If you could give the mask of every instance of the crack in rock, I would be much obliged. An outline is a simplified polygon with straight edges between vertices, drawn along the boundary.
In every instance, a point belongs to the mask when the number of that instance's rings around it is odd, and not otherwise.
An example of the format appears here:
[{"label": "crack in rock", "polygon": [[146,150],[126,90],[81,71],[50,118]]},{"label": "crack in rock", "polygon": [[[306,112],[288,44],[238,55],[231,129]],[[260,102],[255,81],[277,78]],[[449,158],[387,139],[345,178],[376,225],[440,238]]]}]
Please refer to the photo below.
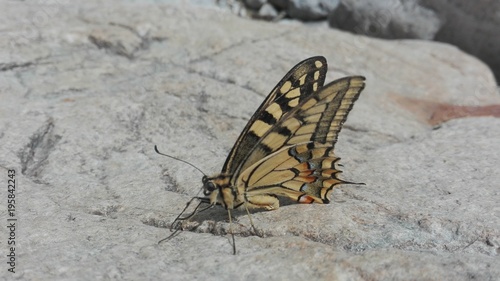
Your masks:
[{"label": "crack in rock", "polygon": [[121,205],[106,205],[108,206],[103,206],[96,208],[92,209],[89,213],[93,215],[96,215],[105,217],[109,217],[115,219],[117,218],[116,212],[117,213],[123,209],[123,206]]},{"label": "crack in rock", "polygon": [[137,44],[133,44],[133,48],[127,48],[121,40],[117,39],[109,38],[111,36],[104,34],[92,34],[88,35],[89,41],[100,49],[104,49],[107,50],[113,54],[119,55],[131,60],[135,58],[135,54],[140,50],[148,50],[152,42],[163,42],[168,38],[160,37],[151,37],[147,35],[142,35],[133,28],[133,27],[123,24],[111,22],[109,25],[118,27],[126,30],[132,33],[136,37],[141,41]]},{"label": "crack in rock", "polygon": [[20,153],[19,155],[21,163],[21,170],[22,174],[32,177],[37,178],[40,170],[46,162],[51,152],[54,148],[56,144],[62,137],[58,135],[54,135],[53,131],[54,127],[54,123],[52,118],[49,118],[42,127],[37,130],[30,138],[30,141]]},{"label": "crack in rock", "polygon": [[88,37],[91,43],[92,43],[99,48],[97,49],[103,49],[108,50],[112,53],[117,55],[127,57],[125,58],[131,59],[133,58],[133,54],[129,53],[126,49],[121,42],[118,42],[114,43],[104,38],[97,38],[99,37],[93,35],[89,35]]},{"label": "crack in rock", "polygon": [[157,36],[152,37],[148,36],[149,31],[148,33],[147,31],[146,35],[141,35],[137,30],[130,26],[123,24],[111,22],[110,25],[120,27],[125,29],[129,31],[142,41],[140,42],[138,47],[134,48],[132,52],[131,51],[132,55],[139,50],[148,50],[152,42],[162,42],[168,39],[165,37],[155,37]]},{"label": "crack in rock", "polygon": [[249,225],[242,224],[234,221],[230,227],[228,222],[224,222],[211,220],[205,220],[200,223],[196,221],[187,221],[183,222],[180,229],[184,231],[188,231],[196,233],[208,233],[219,236],[229,235],[232,232],[235,236],[244,237],[254,236],[263,237],[273,237],[272,233],[265,232],[261,229],[255,230]]},{"label": "crack in rock", "polygon": [[45,56],[37,57],[30,61],[20,62],[12,62],[0,63],[0,72],[13,70],[19,68],[24,68],[40,64],[41,61],[50,57],[46,54]]},{"label": "crack in rock", "polygon": [[167,169],[164,169],[162,172],[163,177],[162,177],[165,184],[165,190],[175,192],[180,193],[178,187],[179,185],[175,179],[167,173]]},{"label": "crack in rock", "polygon": [[33,62],[18,63],[14,62],[12,63],[0,63],[0,71],[7,71],[12,70],[17,68],[21,68],[28,67],[34,64]]}]

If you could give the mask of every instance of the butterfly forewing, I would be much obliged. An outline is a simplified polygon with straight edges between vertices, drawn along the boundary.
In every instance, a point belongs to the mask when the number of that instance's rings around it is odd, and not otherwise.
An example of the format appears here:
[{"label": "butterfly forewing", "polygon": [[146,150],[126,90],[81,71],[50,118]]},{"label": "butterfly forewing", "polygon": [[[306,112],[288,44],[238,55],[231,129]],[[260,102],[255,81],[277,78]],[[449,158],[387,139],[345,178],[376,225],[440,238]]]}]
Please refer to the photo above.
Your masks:
[{"label": "butterfly forewing", "polygon": [[[277,123],[292,109],[298,106],[302,100],[307,98],[323,86],[327,69],[326,58],[318,56],[307,59],[301,62],[291,69],[275,87],[271,92],[252,117],[240,135],[226,160],[222,170],[222,174],[229,175],[233,175],[238,173],[238,169],[244,161],[249,166],[263,157],[277,150],[281,147],[264,146],[256,147],[255,144],[265,135],[270,131],[274,131]],[[249,158],[250,153],[255,156]]]},{"label": "butterfly forewing", "polygon": [[[286,114],[269,130],[263,134],[247,157],[248,161],[241,163],[241,175],[236,179],[235,183],[244,193],[249,206],[262,208],[273,209],[278,207],[279,203],[275,196],[285,196],[293,199],[300,203],[326,203],[330,201],[329,196],[335,186],[345,182],[336,177],[339,172],[335,165],[339,158],[334,155],[333,149],[342,126],[355,101],[364,87],[364,77],[354,76],[340,79],[330,83],[319,90],[308,95],[295,107]],[[264,156],[262,146],[277,147],[277,151]]]},{"label": "butterfly forewing", "polygon": [[346,119],[349,112],[364,86],[364,78],[359,76],[353,76],[340,79],[330,83],[319,90],[307,95],[300,101],[298,105],[292,108],[279,119],[271,128],[267,130],[256,140],[253,148],[236,170],[238,172],[243,172],[252,165],[273,152],[287,146],[310,142],[320,143],[333,148],[337,140],[337,137],[343,123]]},{"label": "butterfly forewing", "polygon": [[323,88],[315,95],[304,101],[305,106],[299,106],[294,117],[301,120],[303,125],[300,127],[291,139],[289,143],[301,143],[293,138],[303,139],[305,137],[310,137],[310,141],[326,144],[333,148],[337,140],[338,135],[355,101],[364,87],[364,77],[356,76],[339,79],[330,83]]}]

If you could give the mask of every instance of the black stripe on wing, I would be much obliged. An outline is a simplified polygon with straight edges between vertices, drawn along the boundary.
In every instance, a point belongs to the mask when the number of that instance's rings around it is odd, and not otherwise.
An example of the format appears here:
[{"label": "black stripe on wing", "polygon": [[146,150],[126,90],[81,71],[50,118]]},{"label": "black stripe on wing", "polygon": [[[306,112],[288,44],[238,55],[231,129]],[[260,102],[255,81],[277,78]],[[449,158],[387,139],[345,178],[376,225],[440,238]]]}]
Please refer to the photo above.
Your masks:
[{"label": "black stripe on wing", "polygon": [[343,78],[332,82],[325,86],[320,90],[305,98],[295,107],[284,115],[279,121],[263,134],[256,137],[257,143],[254,144],[247,156],[237,169],[237,173],[243,171],[254,163],[267,156],[272,151],[276,151],[285,146],[314,142],[327,145],[333,148],[337,140],[338,135],[345,120],[355,101],[364,87],[364,77],[357,76]]},{"label": "black stripe on wing", "polygon": [[[243,162],[248,162],[247,158],[254,148],[255,144],[259,142],[261,137],[265,135],[270,131],[274,130],[274,127],[281,119],[288,112],[298,105],[300,101],[308,97],[318,90],[323,86],[327,69],[327,63],[324,57],[318,56],[304,60],[293,67],[275,87],[254,114],[243,130],[228,156],[222,170],[222,174],[234,174],[238,166]],[[279,149],[279,147],[266,146],[263,144],[258,148],[265,156]]]}]

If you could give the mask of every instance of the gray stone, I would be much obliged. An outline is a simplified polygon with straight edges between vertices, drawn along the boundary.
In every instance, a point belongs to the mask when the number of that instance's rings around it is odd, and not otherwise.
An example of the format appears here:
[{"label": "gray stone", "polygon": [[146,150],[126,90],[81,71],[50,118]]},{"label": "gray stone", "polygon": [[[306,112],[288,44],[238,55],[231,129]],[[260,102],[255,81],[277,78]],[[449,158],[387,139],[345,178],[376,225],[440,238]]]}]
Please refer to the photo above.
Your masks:
[{"label": "gray stone", "polygon": [[328,16],[330,26],[369,36],[392,39],[408,38],[434,40],[452,44],[481,59],[492,68],[498,80],[500,80],[500,40],[499,32],[500,28],[500,2],[488,0],[475,1],[459,0],[392,0],[380,1],[358,0],[342,0],[340,5]]},{"label": "gray stone", "polygon": [[250,8],[256,10],[262,9],[261,8],[262,6],[268,2],[265,0],[244,0],[245,5]]},{"label": "gray stone", "polygon": [[285,9],[288,7],[290,0],[268,0],[270,1],[267,1],[276,7],[283,10],[287,10]]},{"label": "gray stone", "polygon": [[329,13],[335,9],[339,4],[339,0],[312,0],[314,1],[306,0],[290,0],[287,7],[287,14],[294,18],[307,21],[314,20],[318,20],[325,19]]},{"label": "gray stone", "polygon": [[[483,63],[450,45],[412,40],[386,41],[324,28],[272,24],[240,18],[225,10],[191,5],[109,0],[77,2],[4,2],[0,15],[4,23],[0,40],[0,169],[3,185],[2,200],[7,201],[7,169],[16,169],[17,273],[9,273],[4,259],[1,279],[38,280],[194,280],[263,280],[389,280],[393,279],[420,280],[493,280],[500,276],[500,217],[498,188],[500,155],[498,105],[500,100],[492,73]],[[152,148],[156,143],[161,151],[191,162],[207,173],[216,173],[250,116],[282,76],[299,61],[312,55],[324,55],[329,61],[328,81],[347,75],[365,75],[367,85],[345,124],[334,151],[342,158],[344,179],[367,185],[344,185],[334,192],[331,204],[285,204],[276,211],[252,213],[252,220],[264,237],[255,236],[244,210],[233,211],[237,255],[233,256],[226,211],[221,208],[210,209],[185,224],[186,230],[158,245],[158,241],[170,234],[168,227],[190,198],[199,194],[202,174],[188,165],[156,154]],[[9,237],[8,228],[1,227],[0,237]],[[1,216],[6,224],[6,207]]]},{"label": "gray stone", "polygon": [[330,26],[360,34],[376,37],[392,39],[399,38],[407,38],[432,40],[441,26],[440,19],[432,10],[419,6],[417,0],[401,0],[379,1],[357,0],[343,0],[341,4],[329,15],[328,19]]},{"label": "gray stone", "polygon": [[316,21],[326,19],[327,15],[335,9],[339,4],[339,0],[316,0],[312,1],[306,0],[270,0],[269,2],[282,11],[285,11],[288,16],[294,19],[297,19],[305,21]]},{"label": "gray stone", "polygon": [[274,7],[270,4],[266,3],[259,9],[258,13],[258,17],[265,19],[271,20],[276,18],[278,17],[278,13]]},{"label": "gray stone", "polygon": [[435,38],[438,41],[450,43],[459,47],[463,50],[480,58],[491,67],[496,75],[497,81],[500,81],[500,1],[482,0],[478,1],[456,0],[451,1],[445,0],[422,0],[422,5],[434,10],[441,17],[443,24]]}]

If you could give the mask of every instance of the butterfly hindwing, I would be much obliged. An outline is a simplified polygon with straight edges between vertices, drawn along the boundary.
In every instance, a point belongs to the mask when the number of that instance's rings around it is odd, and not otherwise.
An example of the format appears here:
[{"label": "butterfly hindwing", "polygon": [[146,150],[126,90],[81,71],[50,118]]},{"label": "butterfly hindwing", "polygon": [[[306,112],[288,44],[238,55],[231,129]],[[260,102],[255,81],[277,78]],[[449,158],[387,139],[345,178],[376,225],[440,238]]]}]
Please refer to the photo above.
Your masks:
[{"label": "butterfly hindwing", "polygon": [[[334,155],[332,147],[324,144],[311,142],[304,144],[296,145],[285,147],[254,164],[240,175],[238,183],[245,186],[245,193],[247,202],[253,207],[275,209],[280,205],[276,196],[284,196],[292,199],[300,203],[330,203],[329,195],[335,186],[345,182],[337,178],[338,171],[336,164],[339,158]],[[270,196],[274,196],[275,200],[271,200]]]},{"label": "butterfly hindwing", "polygon": [[[255,145],[261,137],[274,128],[275,124],[279,122],[290,110],[300,104],[300,101],[306,98],[323,86],[327,69],[326,58],[319,56],[307,59],[301,62],[291,69],[275,87],[254,114],[240,135],[226,160],[222,170],[222,174],[235,174],[241,163],[246,162],[251,165],[255,160],[249,160],[247,156],[255,149]],[[279,149],[279,147],[267,147],[263,150],[265,156]]]}]

